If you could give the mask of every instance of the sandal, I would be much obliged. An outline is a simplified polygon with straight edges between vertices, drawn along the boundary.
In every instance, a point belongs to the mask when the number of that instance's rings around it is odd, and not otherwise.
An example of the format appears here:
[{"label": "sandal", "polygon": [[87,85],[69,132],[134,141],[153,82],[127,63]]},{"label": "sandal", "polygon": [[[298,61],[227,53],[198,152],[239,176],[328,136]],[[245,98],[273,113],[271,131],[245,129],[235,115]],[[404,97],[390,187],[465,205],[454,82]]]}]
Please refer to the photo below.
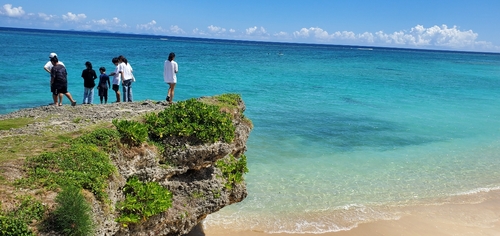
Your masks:
[{"label": "sandal", "polygon": [[76,101],[72,101],[74,102],[71,102],[71,106],[76,106]]}]

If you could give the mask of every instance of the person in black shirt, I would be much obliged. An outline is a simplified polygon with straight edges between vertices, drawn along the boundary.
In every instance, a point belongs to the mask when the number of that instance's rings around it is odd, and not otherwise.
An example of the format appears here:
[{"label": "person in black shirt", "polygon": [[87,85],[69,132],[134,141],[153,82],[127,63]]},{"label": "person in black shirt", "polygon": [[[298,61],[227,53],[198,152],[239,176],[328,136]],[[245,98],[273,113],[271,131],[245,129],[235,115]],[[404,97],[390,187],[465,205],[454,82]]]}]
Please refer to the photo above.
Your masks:
[{"label": "person in black shirt", "polygon": [[84,81],[84,93],[83,104],[92,104],[93,102],[94,93],[95,81],[94,81],[97,77],[96,73],[92,68],[92,64],[88,60],[85,64],[86,68],[82,72],[81,78],[82,77]]},{"label": "person in black shirt", "polygon": [[[58,64],[58,57],[54,57],[50,59],[50,60],[53,66],[51,69],[51,86],[53,90],[54,103],[57,103],[57,97],[59,97],[59,94],[63,94],[71,101],[71,105],[74,106],[76,105],[76,101],[72,98],[71,94],[67,91],[67,73],[66,69],[63,64]],[[61,106],[62,104],[62,96],[61,98],[58,105]]]},{"label": "person in black shirt", "polygon": [[108,88],[112,87],[111,86],[109,77],[106,73],[106,71],[105,67],[100,67],[99,69],[100,73],[99,82],[97,89],[98,89],[98,96],[99,94],[101,105],[103,102],[103,98],[106,105],[108,98]]}]

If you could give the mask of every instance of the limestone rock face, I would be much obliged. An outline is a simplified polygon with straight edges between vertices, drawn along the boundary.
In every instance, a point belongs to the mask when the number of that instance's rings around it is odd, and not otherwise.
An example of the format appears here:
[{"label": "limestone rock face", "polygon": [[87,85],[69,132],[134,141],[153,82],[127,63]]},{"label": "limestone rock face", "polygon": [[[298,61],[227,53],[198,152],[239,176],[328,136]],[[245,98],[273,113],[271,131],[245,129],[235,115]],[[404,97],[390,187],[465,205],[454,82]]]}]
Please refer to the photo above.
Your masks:
[{"label": "limestone rock face", "polygon": [[[219,142],[212,144],[205,144],[194,146],[184,143],[177,144],[186,148],[175,150],[166,148],[169,158],[169,167],[161,166],[161,157],[155,156],[157,152],[151,151],[151,147],[145,147],[144,152],[131,154],[121,153],[111,158],[119,168],[120,175],[124,178],[128,178],[132,176],[137,176],[143,181],[155,181],[168,188],[173,194],[173,207],[167,211],[155,216],[140,224],[135,224],[119,228],[114,235],[185,235],[208,215],[219,210],[225,206],[242,201],[247,195],[245,183],[240,183],[228,191],[224,186],[226,180],[220,177],[222,173],[214,164],[218,160],[230,154],[239,154],[245,152],[245,145],[251,129],[250,125],[238,120],[234,120],[236,131],[235,141],[229,144]],[[106,223],[102,230],[107,230]]]},{"label": "limestone rock face", "polygon": [[[94,220],[97,226],[96,235],[183,235],[188,233],[209,214],[213,213],[228,205],[242,201],[247,195],[246,186],[244,182],[235,185],[228,190],[225,186],[227,180],[222,177],[222,171],[215,166],[216,161],[231,155],[237,158],[246,151],[246,143],[252,128],[251,123],[243,119],[242,113],[245,109],[245,104],[241,100],[233,115],[233,123],[236,128],[234,141],[230,143],[217,142],[212,144],[193,145],[186,141],[174,137],[170,140],[165,141],[165,153],[161,156],[155,146],[144,144],[140,147],[121,150],[109,156],[119,170],[109,181],[107,192],[109,197],[109,202],[105,203],[98,201],[90,194]],[[116,203],[125,199],[122,191],[127,179],[136,175],[141,181],[156,182],[165,187],[173,194],[172,206],[167,211],[151,217],[137,224],[130,224],[125,227],[115,221],[119,213],[115,208]],[[144,102],[72,107],[51,107],[43,108],[50,114],[58,113],[57,117],[66,117],[58,121],[60,126],[70,129],[77,129],[86,123],[108,122],[115,118],[124,119],[133,118],[146,112],[160,111],[166,108],[167,104],[149,101]],[[31,109],[10,114],[7,118],[26,116],[43,116],[43,110]],[[43,123],[31,125],[33,129],[21,129],[15,132],[31,134],[44,129]],[[78,117],[82,122],[70,122]],[[173,144],[182,148],[172,148]]]}]

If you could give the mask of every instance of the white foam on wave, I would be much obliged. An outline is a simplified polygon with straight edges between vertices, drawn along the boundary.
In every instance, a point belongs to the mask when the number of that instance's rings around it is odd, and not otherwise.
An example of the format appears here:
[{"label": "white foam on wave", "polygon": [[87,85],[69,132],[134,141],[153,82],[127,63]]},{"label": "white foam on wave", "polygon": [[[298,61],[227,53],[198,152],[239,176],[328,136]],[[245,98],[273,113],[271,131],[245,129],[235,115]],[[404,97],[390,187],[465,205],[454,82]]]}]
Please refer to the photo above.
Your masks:
[{"label": "white foam on wave", "polygon": [[498,187],[483,188],[479,188],[473,189],[469,191],[461,192],[454,194],[451,195],[453,196],[458,196],[471,195],[483,193],[487,193],[491,191],[493,191],[500,190],[500,186],[496,186]]},{"label": "white foam on wave", "polygon": [[402,212],[386,207],[367,207],[361,204],[349,204],[335,209],[321,210],[304,212],[282,212],[274,214],[266,214],[254,212],[253,213],[245,212],[230,212],[223,211],[210,215],[204,220],[203,224],[206,229],[219,229],[243,231],[255,231],[268,233],[309,234],[317,234],[350,230],[357,227],[359,223],[371,222],[381,220],[398,220],[402,216]]}]

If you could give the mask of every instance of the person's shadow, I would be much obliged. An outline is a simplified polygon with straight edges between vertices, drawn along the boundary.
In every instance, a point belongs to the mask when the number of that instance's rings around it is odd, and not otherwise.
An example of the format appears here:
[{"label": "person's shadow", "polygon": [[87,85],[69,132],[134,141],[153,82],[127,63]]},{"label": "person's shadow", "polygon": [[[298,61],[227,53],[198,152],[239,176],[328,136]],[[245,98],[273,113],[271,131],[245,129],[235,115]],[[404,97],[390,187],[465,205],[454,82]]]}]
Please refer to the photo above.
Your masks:
[{"label": "person's shadow", "polygon": [[205,234],[203,230],[202,224],[200,223],[194,227],[191,232],[184,236],[205,236]]}]

